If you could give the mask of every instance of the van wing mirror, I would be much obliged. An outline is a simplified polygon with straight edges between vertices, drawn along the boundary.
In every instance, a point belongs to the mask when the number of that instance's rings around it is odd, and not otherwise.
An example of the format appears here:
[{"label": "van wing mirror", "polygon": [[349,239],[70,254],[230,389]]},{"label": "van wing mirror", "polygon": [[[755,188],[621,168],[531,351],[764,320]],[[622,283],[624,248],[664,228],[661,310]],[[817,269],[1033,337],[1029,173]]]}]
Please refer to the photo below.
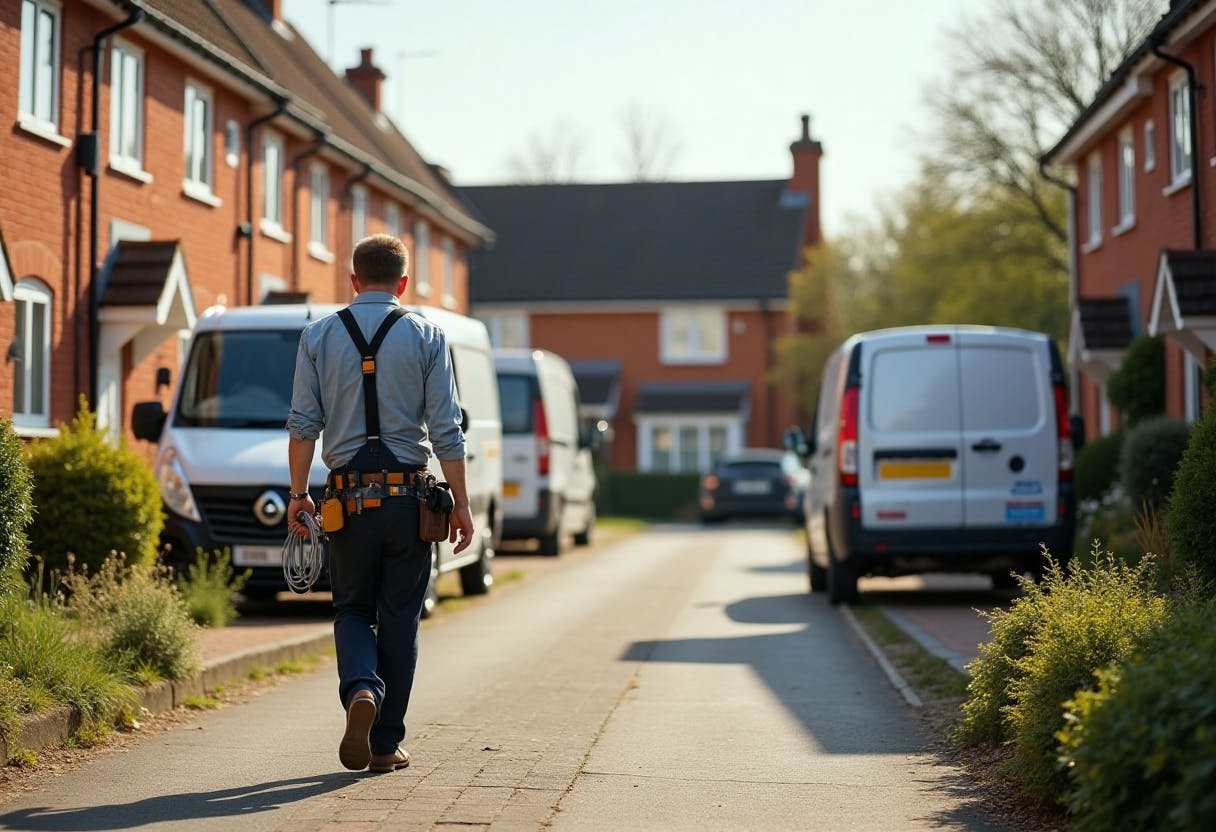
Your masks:
[{"label": "van wing mirror", "polygon": [[785,432],[783,439],[783,446],[785,450],[792,452],[802,458],[806,458],[815,451],[813,440],[808,438],[801,428],[797,426],[793,426]]},{"label": "van wing mirror", "polygon": [[1079,449],[1086,443],[1086,426],[1084,417],[1078,414],[1072,414],[1069,418],[1069,424],[1071,440],[1075,448]]},{"label": "van wing mirror", "polygon": [[132,407],[131,424],[132,431],[136,438],[152,442],[158,442],[163,429],[167,414],[162,404],[158,401],[139,402]]},{"label": "van wing mirror", "polygon": [[463,406],[460,410],[461,419],[460,424],[461,431],[467,435],[470,425],[470,417],[468,412]]}]

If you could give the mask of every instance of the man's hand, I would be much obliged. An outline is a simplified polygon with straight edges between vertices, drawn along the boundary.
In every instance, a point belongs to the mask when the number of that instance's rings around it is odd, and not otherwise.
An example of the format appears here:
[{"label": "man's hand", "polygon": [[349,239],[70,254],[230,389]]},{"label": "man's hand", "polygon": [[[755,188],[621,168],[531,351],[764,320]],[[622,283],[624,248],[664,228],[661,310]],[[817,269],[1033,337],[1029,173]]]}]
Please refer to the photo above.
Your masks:
[{"label": "man's hand", "polygon": [[306,537],[309,532],[308,527],[297,518],[301,512],[311,515],[317,514],[315,504],[310,495],[303,498],[290,500],[287,510],[289,531],[302,537]]},{"label": "man's hand", "polygon": [[449,542],[454,544],[454,554],[458,554],[468,547],[471,542],[474,530],[474,525],[469,504],[457,505],[451,513],[449,520]]}]

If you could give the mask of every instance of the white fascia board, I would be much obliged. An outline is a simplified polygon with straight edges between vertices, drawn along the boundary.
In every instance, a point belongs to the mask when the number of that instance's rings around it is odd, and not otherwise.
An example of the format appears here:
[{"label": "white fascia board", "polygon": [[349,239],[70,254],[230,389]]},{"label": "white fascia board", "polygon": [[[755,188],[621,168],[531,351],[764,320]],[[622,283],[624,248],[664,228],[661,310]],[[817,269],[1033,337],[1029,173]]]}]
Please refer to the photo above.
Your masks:
[{"label": "white fascia board", "polygon": [[1119,90],[1100,108],[1088,118],[1080,130],[1065,144],[1060,147],[1050,160],[1051,164],[1074,164],[1089,150],[1090,145],[1115,126],[1144,99],[1152,95],[1153,87],[1152,78],[1143,74],[1144,64],[1134,68],[1131,75]]},{"label": "white fascia board", "polygon": [[1149,334],[1155,336],[1166,333],[1181,331],[1184,327],[1178,304],[1167,254],[1163,252],[1160,259],[1148,327]]},{"label": "white fascia board", "polygon": [[[557,314],[600,314],[657,313],[666,309],[703,307],[724,309],[729,312],[759,312],[762,306],[756,301],[736,300],[691,299],[687,300],[638,301],[593,300],[581,301],[528,301],[476,302],[471,305],[471,315],[500,311],[550,315]],[[774,299],[765,302],[765,308],[771,312],[784,312],[788,307],[788,299]]]}]

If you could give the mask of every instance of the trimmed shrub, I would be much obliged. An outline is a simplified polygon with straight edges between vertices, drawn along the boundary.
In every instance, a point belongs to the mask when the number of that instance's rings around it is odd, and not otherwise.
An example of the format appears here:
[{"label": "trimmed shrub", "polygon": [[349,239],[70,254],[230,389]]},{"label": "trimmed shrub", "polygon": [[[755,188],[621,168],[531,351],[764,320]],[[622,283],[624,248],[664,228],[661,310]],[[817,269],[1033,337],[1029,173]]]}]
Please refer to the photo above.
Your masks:
[{"label": "trimmed shrub", "polygon": [[1188,445],[1191,429],[1186,422],[1166,417],[1161,417],[1144,422],[1129,430],[1124,441],[1120,461],[1120,470],[1123,489],[1133,508],[1138,509],[1147,504],[1151,509],[1158,510],[1164,507],[1173,489],[1175,473]]},{"label": "trimmed shrub", "polygon": [[238,617],[237,602],[240,593],[251,574],[251,570],[246,570],[239,575],[234,572],[228,550],[219,551],[212,556],[199,548],[194,563],[186,568],[185,574],[178,574],[177,583],[187,609],[194,622],[205,627],[221,627]]},{"label": "trimmed shrub", "polygon": [[64,425],[59,436],[35,443],[29,452],[29,463],[34,476],[34,502],[37,509],[29,534],[32,553],[43,558],[48,569],[66,569],[70,552],[78,563],[96,568],[113,552],[124,552],[133,563],[151,564],[155,559],[163,523],[160,492],[154,476],[144,459],[127,448],[124,441],[115,446],[106,432],[97,428],[95,415],[86,410],[83,406],[70,426]]},{"label": "trimmed shrub", "polygon": [[602,471],[599,477],[600,513],[659,519],[691,518],[695,516],[700,476],[694,473],[669,474],[665,473],[646,473],[626,471]]},{"label": "trimmed shrub", "polygon": [[1175,474],[1175,487],[1168,504],[1167,525],[1171,559],[1175,574],[1192,570],[1202,580],[1216,588],[1216,471],[1216,406],[1210,406],[1202,420],[1193,428],[1188,446]]},{"label": "trimmed shrub", "polygon": [[1075,480],[1076,496],[1079,501],[1092,500],[1101,500],[1119,480],[1119,465],[1124,437],[1122,433],[1115,433],[1093,440],[1080,449],[1077,455],[1075,467]]},{"label": "trimmed shrub", "polygon": [[1163,338],[1145,336],[1136,340],[1130,345],[1122,364],[1108,379],[1106,391],[1108,400],[1119,409],[1126,424],[1133,425],[1165,412],[1165,350]]},{"label": "trimmed shrub", "polygon": [[1074,828],[1081,832],[1120,829],[1216,829],[1216,698],[1216,607],[1210,604],[1180,613],[1164,627],[1152,651],[1133,655],[1123,663],[1099,671],[1097,690],[1080,691],[1067,705],[1066,726],[1057,734],[1061,744],[1061,763],[1066,767],[1071,785],[1066,804],[1077,820]]},{"label": "trimmed shrub", "polygon": [[32,479],[22,443],[13,431],[11,421],[3,419],[0,423],[0,594],[14,589],[20,584],[19,576],[28,559],[28,542],[26,530],[32,520]]}]

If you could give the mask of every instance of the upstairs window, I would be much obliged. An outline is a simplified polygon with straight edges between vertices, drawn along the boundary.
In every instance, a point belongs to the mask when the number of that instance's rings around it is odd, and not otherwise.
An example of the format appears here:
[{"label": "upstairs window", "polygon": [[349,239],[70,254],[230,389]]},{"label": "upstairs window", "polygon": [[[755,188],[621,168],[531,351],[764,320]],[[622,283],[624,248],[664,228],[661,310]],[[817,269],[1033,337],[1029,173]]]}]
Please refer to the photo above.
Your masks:
[{"label": "upstairs window", "polygon": [[1088,229],[1088,246],[1097,246],[1102,240],[1102,173],[1100,156],[1095,154],[1089,158],[1087,169],[1087,199]]},{"label": "upstairs window", "polygon": [[1120,135],[1118,147],[1118,186],[1119,208],[1119,228],[1127,228],[1135,223],[1135,197],[1134,186],[1136,169],[1134,139],[1134,135],[1130,129]]},{"label": "upstairs window", "polygon": [[110,77],[110,163],[116,169],[134,172],[143,172],[143,118],[144,58],[142,52],[126,44],[116,43],[111,50]]},{"label": "upstairs window", "polygon": [[284,217],[284,146],[282,138],[275,133],[265,132],[262,137],[263,222],[281,230]]},{"label": "upstairs window", "polygon": [[414,277],[416,294],[420,296],[429,296],[432,292],[429,273],[429,254],[430,248],[429,227],[424,221],[417,221],[414,226]]},{"label": "upstairs window", "polygon": [[386,234],[391,237],[400,238],[401,228],[400,209],[396,204],[391,202],[386,204],[385,215]]},{"label": "upstairs window", "polygon": [[455,308],[456,304],[455,290],[456,276],[456,251],[454,239],[445,236],[442,241],[443,265],[443,306],[450,308]]},{"label": "upstairs window", "polygon": [[19,109],[21,116],[34,122],[36,126],[58,134],[59,110],[60,41],[60,4],[51,0],[22,0],[21,9],[20,71],[19,88]]},{"label": "upstairs window", "polygon": [[691,307],[664,309],[660,315],[660,333],[661,359],[663,364],[707,364],[724,363],[727,357],[726,314],[724,309],[712,307]]},{"label": "upstairs window", "polygon": [[1170,146],[1171,180],[1172,184],[1182,184],[1188,182],[1191,177],[1192,152],[1190,126],[1191,115],[1189,89],[1185,75],[1179,74],[1171,81],[1169,98],[1170,118]]},{"label": "upstairs window", "polygon": [[367,223],[369,196],[367,189],[359,184],[351,189],[352,239],[352,247],[367,236]]},{"label": "upstairs window", "polygon": [[1144,171],[1149,172],[1155,169],[1155,128],[1152,120],[1147,120],[1144,126]]},{"label": "upstairs window", "polygon": [[310,252],[316,255],[328,252],[328,233],[327,222],[329,191],[329,178],[327,169],[322,163],[314,163],[310,169]]},{"label": "upstairs window", "polygon": [[193,82],[187,82],[185,90],[185,153],[186,169],[185,184],[187,192],[193,195],[210,195],[212,190],[214,163],[214,151],[211,139],[213,131],[213,101],[211,91]]}]

